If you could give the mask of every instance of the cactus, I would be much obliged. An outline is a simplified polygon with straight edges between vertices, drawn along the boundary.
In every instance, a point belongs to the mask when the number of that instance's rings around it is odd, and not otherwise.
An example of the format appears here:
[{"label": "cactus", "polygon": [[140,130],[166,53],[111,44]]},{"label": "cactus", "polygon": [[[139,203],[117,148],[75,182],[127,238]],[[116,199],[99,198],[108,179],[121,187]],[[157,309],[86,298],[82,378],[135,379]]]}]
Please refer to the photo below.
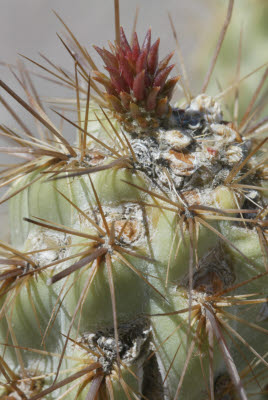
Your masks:
[{"label": "cactus", "polygon": [[[268,266],[267,228],[266,139],[261,136],[266,127],[265,122],[256,120],[259,109],[254,96],[241,120],[228,121],[224,116],[221,103],[226,92],[239,89],[239,84],[233,85],[214,97],[205,94],[234,4],[230,0],[225,23],[201,93],[193,97],[184,76],[169,77],[174,66],[170,64],[173,53],[158,61],[159,39],[152,44],[150,28],[141,45],[136,32],[129,42],[123,29],[116,25],[116,41],[105,48],[94,47],[105,65],[105,73],[98,70],[92,58],[61,19],[69,34],[68,42],[62,41],[75,62],[75,75],[64,70],[50,71],[60,82],[75,90],[76,121],[55,110],[61,119],[69,123],[76,135],[74,145],[68,141],[47,115],[26,69],[20,68],[20,81],[28,98],[28,103],[0,80],[0,86],[35,118],[38,130],[36,135],[13,113],[20,131],[1,126],[1,134],[15,145],[0,150],[21,157],[25,160],[2,171],[2,186],[10,185],[0,203],[8,202],[10,219],[10,243],[1,242],[0,307],[0,399],[52,399],[80,400],[109,399],[191,400],[200,399],[228,400],[252,398],[262,400],[267,399],[267,314],[266,290]],[[172,101],[173,91],[179,84],[183,87],[187,98],[179,103]],[[12,112],[3,98],[1,103]]]}]

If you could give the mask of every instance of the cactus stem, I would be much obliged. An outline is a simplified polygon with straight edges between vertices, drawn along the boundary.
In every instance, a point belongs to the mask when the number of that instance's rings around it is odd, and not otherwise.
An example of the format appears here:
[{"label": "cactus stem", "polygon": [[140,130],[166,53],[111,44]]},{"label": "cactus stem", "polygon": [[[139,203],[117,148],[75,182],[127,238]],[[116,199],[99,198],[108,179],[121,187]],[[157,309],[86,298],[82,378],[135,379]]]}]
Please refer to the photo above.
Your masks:
[{"label": "cactus stem", "polygon": [[[177,389],[175,398],[179,395],[191,356],[196,346],[198,347],[199,355],[201,358],[203,352],[202,343],[205,343],[207,338],[210,345],[207,350],[210,354],[209,358],[213,361],[213,346],[211,347],[211,341],[213,336],[217,337],[220,348],[223,354],[226,366],[240,399],[246,399],[245,391],[243,387],[234,362],[227,345],[226,339],[223,334],[227,329],[233,337],[237,337],[239,341],[257,357],[261,362],[267,366],[267,362],[253,347],[226,322],[226,319],[237,321],[259,331],[260,330],[267,334],[267,330],[226,311],[224,309],[232,304],[242,307],[247,304],[265,304],[267,299],[263,298],[250,299],[251,295],[239,295],[223,296],[223,295],[236,290],[238,286],[245,286],[257,279],[261,279],[263,273],[241,283],[229,286],[223,290],[219,290],[218,282],[212,291],[209,295],[203,285],[212,288],[213,280],[215,284],[216,276],[209,273],[202,278],[200,273],[204,267],[201,266],[196,270],[193,276],[194,289],[192,293],[193,299],[193,306],[170,313],[155,314],[150,317],[158,317],[185,313],[190,312],[190,324],[192,326],[198,323],[195,329],[195,335],[191,337],[191,340],[188,346],[188,351]],[[212,363],[210,365],[210,391],[213,399],[214,397],[214,380],[212,380],[214,373]],[[159,351],[159,347],[163,346],[166,341],[178,330],[185,321],[183,320],[159,346],[156,351]],[[187,296],[190,297],[190,287],[188,281],[187,292]],[[180,350],[181,344],[180,342],[175,354]],[[206,332],[203,331],[206,326]],[[204,291],[204,295],[200,294]],[[167,373],[169,373],[170,367]]]},{"label": "cactus stem", "polygon": [[[48,81],[72,90],[74,99],[49,99],[52,111],[60,117],[59,129],[50,120],[22,61],[12,73],[23,89],[27,102],[0,80],[0,85],[35,121],[37,134],[27,127],[11,106],[0,95],[0,102],[13,118],[22,133],[0,124],[0,134],[13,142],[14,147],[1,147],[0,152],[17,157],[18,162],[4,167],[0,175],[0,189],[13,185],[0,200],[0,204],[9,201],[12,246],[0,241],[0,376],[0,399],[80,398],[89,400],[104,399],[147,398],[151,400],[203,399],[220,400],[224,398],[246,400],[247,395],[261,399],[267,390],[267,359],[261,337],[267,334],[267,297],[265,291],[268,274],[266,155],[267,138],[258,137],[267,127],[267,118],[256,122],[265,104],[265,96],[258,98],[268,76],[267,63],[244,77],[240,76],[242,34],[240,38],[235,80],[224,90],[218,82],[220,92],[215,98],[203,93],[193,97],[174,23],[169,15],[172,32],[176,43],[183,77],[168,77],[174,66],[169,64],[174,52],[158,61],[160,39],[152,39],[151,27],[140,44],[134,25],[130,42],[120,24],[119,1],[115,0],[115,41],[107,49],[93,46],[105,65],[106,74],[99,71],[91,57],[62,19],[55,13],[69,35],[67,39],[57,36],[71,57],[71,72],[61,68],[41,54],[48,67],[28,58],[24,58],[49,74]],[[238,116],[239,97],[242,82],[261,68],[266,68],[239,123]],[[229,0],[227,14],[201,90],[208,88],[231,18],[234,0]],[[218,101],[233,90],[234,97],[233,121],[227,121]],[[173,92],[180,83],[186,97],[180,106],[171,103]],[[71,145],[63,133],[64,120],[75,133],[75,142]],[[63,110],[76,112],[77,121],[63,114]]]}]

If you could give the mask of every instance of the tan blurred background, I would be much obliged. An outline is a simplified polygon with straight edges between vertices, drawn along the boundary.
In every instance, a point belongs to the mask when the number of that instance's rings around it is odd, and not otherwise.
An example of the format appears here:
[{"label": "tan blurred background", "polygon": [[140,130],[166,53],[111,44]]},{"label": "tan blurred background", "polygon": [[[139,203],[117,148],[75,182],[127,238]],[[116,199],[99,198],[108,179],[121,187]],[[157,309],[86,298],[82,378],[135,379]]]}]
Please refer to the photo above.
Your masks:
[{"label": "tan blurred background", "polygon": [[[0,0],[0,61],[12,64],[19,58],[18,52],[39,62],[43,62],[38,53],[41,52],[57,64],[72,70],[74,64],[57,37],[56,32],[61,34],[64,30],[61,24],[53,13],[52,9],[58,12],[75,34],[79,40],[88,50],[98,65],[100,59],[92,47],[92,43],[101,46],[106,45],[108,40],[114,40],[114,0]],[[161,38],[160,50],[161,56],[176,48],[168,18],[168,11],[171,14],[177,31],[193,91],[196,95],[202,84],[206,66],[211,58],[212,52],[217,40],[226,12],[228,0],[120,0],[121,24],[129,37],[132,30],[133,22],[137,7],[139,7],[139,14],[137,31],[141,41],[148,27],[152,27],[153,39]],[[224,65],[224,74],[229,82],[233,77],[235,70],[240,27],[244,26],[244,36],[242,60],[242,73],[246,73],[267,60],[267,40],[256,40],[255,33],[256,27],[263,26],[268,32],[268,0],[235,0],[232,25],[226,45],[227,51],[223,51],[222,57],[217,66]],[[62,93],[59,87],[55,87],[40,79],[36,79],[35,83],[41,96],[73,95]],[[19,86],[8,69],[0,65],[1,78],[15,90],[20,90]],[[0,122],[6,124],[13,124],[12,119],[4,108],[0,105]],[[35,67],[26,61],[26,66],[31,70],[41,72]],[[226,81],[220,75],[221,84],[226,85]],[[12,106],[19,110],[18,105],[11,101]],[[28,119],[23,111],[23,118]],[[260,18],[267,20],[261,23]],[[212,79],[215,83],[215,74]],[[228,67],[231,71],[226,73]]]},{"label": "tan blurred background", "polygon": [[[42,52],[54,62],[67,68],[73,68],[72,61],[55,34],[64,32],[62,26],[53,13],[52,9],[58,12],[75,34],[81,43],[86,46],[98,63],[99,59],[91,44],[106,45],[108,40],[114,40],[114,21],[113,0],[0,0],[0,39],[1,47],[0,60],[12,64],[16,62],[19,52],[42,63],[42,61],[37,52]],[[139,15],[137,29],[140,38],[142,39],[148,27],[152,26],[153,39],[161,37],[160,52],[165,55],[175,48],[167,13],[171,13],[180,39],[182,50],[185,56],[187,67],[191,69],[191,61],[196,50],[204,40],[206,35],[210,38],[211,32],[203,28],[208,26],[213,12],[210,0],[121,0],[120,4],[121,16],[121,24],[125,29],[128,36],[131,32],[136,8],[139,7]],[[43,81],[37,79],[36,83],[42,96],[56,95],[57,91]],[[6,68],[0,67],[2,79],[14,88],[19,88],[14,78]],[[10,124],[11,119],[7,112],[1,106],[0,111],[0,119],[2,123]],[[38,70],[27,62],[26,63],[31,70]]]}]

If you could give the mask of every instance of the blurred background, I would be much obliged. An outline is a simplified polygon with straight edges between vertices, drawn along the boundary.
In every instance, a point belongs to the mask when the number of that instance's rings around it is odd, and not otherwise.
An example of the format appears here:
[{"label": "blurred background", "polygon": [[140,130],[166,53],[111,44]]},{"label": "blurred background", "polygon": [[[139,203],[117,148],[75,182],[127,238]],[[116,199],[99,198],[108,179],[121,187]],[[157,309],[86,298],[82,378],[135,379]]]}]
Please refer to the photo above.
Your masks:
[{"label": "blurred background", "polygon": [[[114,41],[114,0],[1,0],[0,15],[0,27],[1,49],[0,61],[13,64],[20,58],[18,54],[22,54],[44,64],[38,53],[40,52],[57,64],[69,69],[73,69],[73,62],[55,33],[63,34],[64,28],[53,12],[53,9],[58,13],[93,57],[96,63],[100,64],[100,58],[92,47],[93,44],[100,46],[107,46],[107,40]],[[178,34],[182,49],[190,75],[192,75],[194,55],[202,43],[210,38],[211,34],[210,30],[203,28],[209,25],[214,11],[211,0],[152,0],[120,0],[120,21],[128,37],[130,37],[137,8],[140,9],[137,24],[137,31],[141,42],[147,30],[151,25],[153,40],[161,37],[160,52],[164,55],[175,49],[175,45],[167,12],[171,14]],[[42,80],[36,81],[39,93],[44,96],[57,95],[59,91]],[[13,88],[20,90],[14,78],[8,69],[1,67],[1,78]],[[5,123],[11,122],[11,118],[2,106],[0,112],[1,121]],[[27,61],[26,66],[31,70],[40,71]]]},{"label": "blurred background", "polygon": [[[57,64],[72,70],[74,64],[55,33],[63,34],[64,28],[53,13],[53,9],[58,13],[93,57],[96,63],[100,66],[100,59],[92,47],[93,43],[99,46],[106,46],[108,40],[114,40],[114,0],[0,0],[0,34],[1,46],[0,61],[10,64],[15,64],[21,54],[44,64],[38,53],[40,52]],[[176,48],[167,12],[171,14],[178,36],[185,61],[193,93],[197,93],[200,88],[223,22],[228,4],[227,0],[120,0],[120,7],[121,24],[125,29],[127,36],[130,37],[137,8],[139,8],[137,30],[140,40],[143,40],[146,30],[151,26],[154,41],[159,35],[161,39],[160,54],[165,55]],[[232,20],[232,25],[225,42],[225,46],[210,87],[210,92],[215,93],[218,89],[215,85],[215,76],[224,87],[234,78],[236,66],[240,30],[243,26],[243,45],[241,74],[247,73],[268,60],[267,48],[268,34],[268,0],[236,0]],[[39,79],[35,81],[39,94],[44,97],[62,95],[61,89]],[[6,67],[0,66],[1,78],[15,90],[21,91],[14,77]],[[6,110],[0,106],[0,122],[7,124],[13,123],[12,119]],[[26,61],[26,65],[29,69],[40,73],[37,68]],[[11,103],[17,109],[21,108],[13,102]],[[251,79],[253,87],[255,81]]]}]

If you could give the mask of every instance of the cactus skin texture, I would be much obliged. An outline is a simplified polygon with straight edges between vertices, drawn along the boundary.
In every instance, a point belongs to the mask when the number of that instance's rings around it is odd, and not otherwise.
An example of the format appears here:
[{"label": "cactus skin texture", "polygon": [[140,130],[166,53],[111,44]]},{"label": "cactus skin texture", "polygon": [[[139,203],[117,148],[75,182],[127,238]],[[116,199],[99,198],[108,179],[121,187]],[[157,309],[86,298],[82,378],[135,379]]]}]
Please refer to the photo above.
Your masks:
[{"label": "cactus skin texture", "polygon": [[29,100],[29,105],[1,81],[0,85],[38,121],[40,136],[34,135],[20,120],[21,134],[1,126],[1,132],[14,142],[14,148],[1,148],[5,152],[24,156],[25,161],[2,172],[3,185],[13,183],[2,201],[9,201],[11,239],[9,244],[1,242],[0,309],[0,400],[36,399],[119,400],[128,399],[175,400],[264,400],[268,398],[267,324],[268,314],[266,291],[268,266],[267,227],[266,139],[261,134],[267,122],[257,121],[258,107],[253,99],[241,120],[228,121],[222,113],[223,95],[213,98],[203,92],[194,97],[185,86],[188,100],[175,105],[171,101],[173,90],[185,77],[168,78],[173,66],[168,66],[173,53],[158,63],[159,39],[152,45],[150,29],[141,47],[136,33],[129,44],[122,28],[117,27],[117,39],[108,50],[95,47],[105,64],[108,75],[98,71],[92,59],[65,25],[70,36],[67,46],[75,62],[75,75],[68,75],[68,85],[76,91],[77,122],[59,113],[73,128],[77,135],[76,143],[72,146],[50,120],[39,101],[27,71],[20,67],[21,80]]}]

